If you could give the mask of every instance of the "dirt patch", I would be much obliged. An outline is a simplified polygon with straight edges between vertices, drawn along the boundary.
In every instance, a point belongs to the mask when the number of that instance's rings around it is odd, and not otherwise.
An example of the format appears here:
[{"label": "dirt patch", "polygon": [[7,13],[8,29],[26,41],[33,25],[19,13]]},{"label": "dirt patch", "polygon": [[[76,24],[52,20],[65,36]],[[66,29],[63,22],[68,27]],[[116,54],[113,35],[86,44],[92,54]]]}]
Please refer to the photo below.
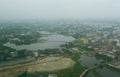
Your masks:
[{"label": "dirt patch", "polygon": [[42,72],[48,72],[58,70],[60,70],[72,67],[74,66],[75,62],[69,58],[57,57],[49,57],[47,58],[46,58],[42,60],[36,61],[36,63],[35,61],[36,65],[29,66],[28,69],[28,73]]},{"label": "dirt patch", "polygon": [[33,74],[31,73],[42,72],[49,72],[53,71],[60,70],[68,68],[73,67],[75,63],[72,59],[71,61],[71,58],[65,58],[61,56],[62,57],[48,57],[44,59],[35,61],[33,62],[22,64],[13,65],[9,66],[1,67],[0,70],[0,77],[9,77],[7,76],[12,77],[16,77],[16,76],[21,74],[26,71],[28,71],[26,72]]}]

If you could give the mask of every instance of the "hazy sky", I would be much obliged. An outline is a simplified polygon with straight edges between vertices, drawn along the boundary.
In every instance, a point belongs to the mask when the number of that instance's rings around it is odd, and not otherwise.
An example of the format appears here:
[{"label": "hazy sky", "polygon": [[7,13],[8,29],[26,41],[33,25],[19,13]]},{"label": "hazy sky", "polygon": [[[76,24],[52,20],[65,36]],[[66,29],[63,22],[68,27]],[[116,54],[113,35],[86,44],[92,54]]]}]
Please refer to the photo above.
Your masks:
[{"label": "hazy sky", "polygon": [[120,0],[0,0],[0,20],[10,20],[17,19],[15,20],[28,19],[88,19],[86,18],[93,19],[120,19]]}]

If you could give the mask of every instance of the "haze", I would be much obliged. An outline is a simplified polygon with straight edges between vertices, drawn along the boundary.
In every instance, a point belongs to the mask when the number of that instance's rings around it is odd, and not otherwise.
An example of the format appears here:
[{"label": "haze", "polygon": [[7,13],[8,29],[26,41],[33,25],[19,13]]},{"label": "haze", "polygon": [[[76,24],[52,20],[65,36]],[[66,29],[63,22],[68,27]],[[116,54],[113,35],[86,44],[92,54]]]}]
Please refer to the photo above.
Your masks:
[{"label": "haze", "polygon": [[106,19],[119,20],[120,18],[120,0],[0,0],[0,20],[15,20],[32,19]]}]

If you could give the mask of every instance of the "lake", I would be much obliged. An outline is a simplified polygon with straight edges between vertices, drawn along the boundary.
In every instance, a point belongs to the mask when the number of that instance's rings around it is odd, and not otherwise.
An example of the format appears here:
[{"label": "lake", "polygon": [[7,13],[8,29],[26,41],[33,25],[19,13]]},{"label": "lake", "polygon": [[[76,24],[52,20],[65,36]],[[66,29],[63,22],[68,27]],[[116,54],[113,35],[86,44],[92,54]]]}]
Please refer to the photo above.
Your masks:
[{"label": "lake", "polygon": [[60,46],[61,45],[67,43],[65,42],[70,42],[76,39],[70,36],[66,36],[58,34],[53,34],[49,35],[45,36],[47,37],[43,37],[41,38],[47,40],[42,43],[36,43],[28,45],[20,45],[16,46],[15,44],[12,44],[8,42],[9,43],[4,44],[4,46],[7,46],[13,48],[17,50],[27,49],[28,50],[40,50],[47,49],[51,48],[49,49],[55,48],[59,48]]},{"label": "lake", "polygon": [[99,64],[104,60],[97,60],[96,57],[92,56],[88,56],[84,54],[85,55],[81,55],[80,60],[81,65],[86,66],[84,67],[89,67],[93,66],[97,64]]}]

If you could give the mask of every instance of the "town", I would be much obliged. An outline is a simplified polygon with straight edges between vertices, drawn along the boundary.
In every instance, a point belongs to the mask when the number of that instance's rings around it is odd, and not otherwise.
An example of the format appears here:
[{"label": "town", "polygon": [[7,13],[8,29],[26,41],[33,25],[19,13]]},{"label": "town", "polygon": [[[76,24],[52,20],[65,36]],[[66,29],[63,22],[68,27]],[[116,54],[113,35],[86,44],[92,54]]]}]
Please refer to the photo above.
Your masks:
[{"label": "town", "polygon": [[[83,69],[97,65],[110,66],[108,67],[113,68],[119,70],[120,70],[120,25],[119,23],[105,22],[107,23],[101,22],[87,22],[69,21],[48,21],[44,22],[29,22],[23,23],[0,23],[0,67],[4,66],[13,65],[17,64],[22,63],[30,62],[38,60],[42,60],[48,57],[56,57],[60,56],[69,57],[73,57],[73,61],[74,59],[77,63],[80,62],[80,65]],[[95,57],[98,62],[99,60],[99,63],[94,62],[92,66],[87,66],[83,64],[82,63],[82,59],[81,61],[83,55],[85,55],[88,57]],[[44,45],[46,42],[47,40],[47,44],[55,44],[56,47],[51,47],[43,46],[45,47],[44,49],[37,47],[40,49],[38,49],[35,47],[36,50],[30,48],[29,46],[32,45],[33,48],[35,46],[33,45],[40,43],[40,46]],[[47,77],[60,77],[60,75],[56,73],[52,74],[48,74],[50,75]],[[52,36],[56,36],[59,38],[61,38],[58,42],[58,40],[55,41],[56,37],[51,37]],[[62,38],[63,37],[67,39],[67,40],[72,39],[71,41],[61,40]],[[56,46],[56,43],[61,43],[60,45]],[[80,72],[79,74],[77,73],[76,77],[80,75]],[[43,38],[50,37],[48,38],[46,39]],[[51,39],[55,39],[53,40],[48,40]],[[61,36],[62,37],[59,37],[57,36]],[[88,64],[90,63],[88,62],[87,62]],[[45,76],[47,75],[45,74],[44,74]],[[75,76],[70,76],[73,77]],[[88,77],[90,76],[85,76]]]}]

